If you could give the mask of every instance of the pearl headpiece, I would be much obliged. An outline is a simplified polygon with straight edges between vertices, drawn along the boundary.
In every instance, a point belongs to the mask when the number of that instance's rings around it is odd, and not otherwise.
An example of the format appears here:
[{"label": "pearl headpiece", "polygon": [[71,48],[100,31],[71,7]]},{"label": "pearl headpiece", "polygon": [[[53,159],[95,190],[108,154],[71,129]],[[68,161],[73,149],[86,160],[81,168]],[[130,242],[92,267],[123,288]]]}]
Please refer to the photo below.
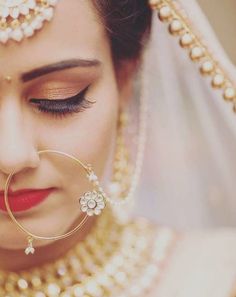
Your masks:
[{"label": "pearl headpiece", "polygon": [[41,29],[45,20],[49,22],[52,18],[54,13],[54,6],[57,4],[58,0],[0,0],[0,43],[4,44],[11,39],[19,42],[25,37],[31,37],[35,32],[37,30]]}]

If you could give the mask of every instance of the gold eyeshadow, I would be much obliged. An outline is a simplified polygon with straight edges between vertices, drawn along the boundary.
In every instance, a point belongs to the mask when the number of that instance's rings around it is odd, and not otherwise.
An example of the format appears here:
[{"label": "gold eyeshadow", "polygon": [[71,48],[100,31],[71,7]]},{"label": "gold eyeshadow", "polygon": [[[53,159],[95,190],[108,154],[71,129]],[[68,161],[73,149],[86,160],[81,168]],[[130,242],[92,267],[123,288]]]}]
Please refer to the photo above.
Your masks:
[{"label": "gold eyeshadow", "polygon": [[51,74],[37,79],[27,84],[26,85],[24,95],[25,98],[29,98],[31,97],[38,98],[57,99],[61,99],[74,96],[84,89],[88,85],[90,85],[99,77],[100,71],[92,71],[87,69],[80,71],[77,69],[73,69],[55,73]]},{"label": "gold eyeshadow", "polygon": [[54,99],[32,98],[29,101],[33,106],[37,108],[38,111],[46,115],[46,114],[52,116],[50,117],[59,118],[63,118],[69,115],[73,115],[73,114],[81,112],[91,107],[95,102],[96,101],[91,101],[86,99],[85,96],[89,88],[89,86],[85,87],[82,91],[71,97],[60,99]]}]

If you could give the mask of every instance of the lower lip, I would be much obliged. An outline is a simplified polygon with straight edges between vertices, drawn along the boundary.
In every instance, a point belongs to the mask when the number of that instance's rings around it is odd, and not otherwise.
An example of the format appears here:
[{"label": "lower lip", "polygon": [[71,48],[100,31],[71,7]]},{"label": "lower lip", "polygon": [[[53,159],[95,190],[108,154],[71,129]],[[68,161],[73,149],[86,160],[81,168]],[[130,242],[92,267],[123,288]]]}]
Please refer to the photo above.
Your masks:
[{"label": "lower lip", "polygon": [[[47,199],[49,195],[54,189],[50,188],[50,189],[21,193],[17,195],[12,195],[8,194],[8,200],[10,208],[12,212],[20,212],[28,210],[40,204],[46,199]],[[7,212],[5,211],[7,211],[4,198],[4,195],[0,195],[0,210]]]}]

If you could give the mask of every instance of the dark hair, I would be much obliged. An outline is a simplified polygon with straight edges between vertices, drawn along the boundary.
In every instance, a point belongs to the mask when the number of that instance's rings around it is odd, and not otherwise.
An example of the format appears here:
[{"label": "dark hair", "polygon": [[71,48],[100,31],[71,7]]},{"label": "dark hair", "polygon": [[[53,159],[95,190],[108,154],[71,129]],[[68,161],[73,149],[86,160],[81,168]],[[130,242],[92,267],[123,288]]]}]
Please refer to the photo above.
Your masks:
[{"label": "dark hair", "polygon": [[106,30],[111,43],[111,48],[115,62],[120,62],[121,60],[138,59],[140,56],[144,45],[150,33],[151,21],[151,10],[148,4],[148,0],[92,0],[93,3],[98,11]]}]

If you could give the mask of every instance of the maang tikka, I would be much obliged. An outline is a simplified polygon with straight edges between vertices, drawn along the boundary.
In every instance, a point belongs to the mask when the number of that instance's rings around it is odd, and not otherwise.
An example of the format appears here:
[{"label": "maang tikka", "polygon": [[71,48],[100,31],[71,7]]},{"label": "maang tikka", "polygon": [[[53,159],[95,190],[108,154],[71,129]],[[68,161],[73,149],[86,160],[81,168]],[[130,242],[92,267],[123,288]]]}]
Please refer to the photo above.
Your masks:
[{"label": "maang tikka", "polygon": [[3,44],[7,43],[8,40],[13,40],[19,42],[24,38],[33,36],[36,31],[42,28],[44,22],[51,20],[54,14],[54,8],[58,1],[59,0],[0,0],[0,42]]}]

